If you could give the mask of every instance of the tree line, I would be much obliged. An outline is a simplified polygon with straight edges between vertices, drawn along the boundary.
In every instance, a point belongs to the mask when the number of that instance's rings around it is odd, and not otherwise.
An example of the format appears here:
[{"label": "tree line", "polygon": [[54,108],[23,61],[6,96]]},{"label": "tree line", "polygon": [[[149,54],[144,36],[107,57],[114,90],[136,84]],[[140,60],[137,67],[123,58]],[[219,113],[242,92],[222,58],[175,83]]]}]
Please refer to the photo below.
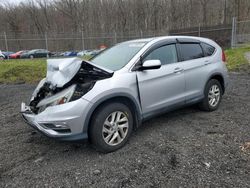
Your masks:
[{"label": "tree line", "polygon": [[[0,49],[10,50],[15,51],[25,49],[44,48],[55,51],[75,50],[96,48],[102,44],[109,46],[119,42],[141,37],[148,37],[180,33],[178,34],[191,35],[198,36],[199,26],[203,29],[210,28],[224,28],[210,32],[201,31],[201,36],[207,37],[213,39],[223,46],[229,47],[231,40],[231,28],[232,18],[236,17],[240,20],[250,19],[250,0],[27,0],[19,4],[11,4],[7,2],[0,4]],[[243,29],[247,29],[244,24]],[[192,32],[187,33],[187,31],[196,31]]]},{"label": "tree line", "polygon": [[157,31],[161,30],[168,31],[172,29],[178,29],[199,26],[210,26],[226,24],[231,24],[232,17],[236,16],[240,19],[247,19],[250,14],[250,1],[246,0],[57,0],[53,1],[41,0],[29,0],[17,5],[6,3],[0,6],[0,24],[1,22],[0,32],[7,32],[17,36],[19,33],[42,34],[46,32],[65,33],[73,33],[78,32],[91,33],[100,36],[103,34],[115,32],[122,34],[126,34],[130,32],[143,31]]}]

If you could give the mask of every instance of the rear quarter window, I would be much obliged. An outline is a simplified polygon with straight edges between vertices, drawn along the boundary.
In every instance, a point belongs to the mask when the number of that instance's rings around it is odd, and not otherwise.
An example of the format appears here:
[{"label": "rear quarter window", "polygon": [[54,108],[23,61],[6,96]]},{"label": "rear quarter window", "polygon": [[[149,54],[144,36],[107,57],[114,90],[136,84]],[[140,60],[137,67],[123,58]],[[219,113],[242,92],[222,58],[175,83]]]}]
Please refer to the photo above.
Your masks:
[{"label": "rear quarter window", "polygon": [[180,49],[183,62],[184,61],[195,59],[201,58],[204,57],[203,51],[199,43],[184,43],[180,44]]},{"label": "rear quarter window", "polygon": [[213,55],[215,51],[215,47],[214,47],[210,45],[205,43],[201,43],[201,45],[203,49],[205,56],[212,56]]}]

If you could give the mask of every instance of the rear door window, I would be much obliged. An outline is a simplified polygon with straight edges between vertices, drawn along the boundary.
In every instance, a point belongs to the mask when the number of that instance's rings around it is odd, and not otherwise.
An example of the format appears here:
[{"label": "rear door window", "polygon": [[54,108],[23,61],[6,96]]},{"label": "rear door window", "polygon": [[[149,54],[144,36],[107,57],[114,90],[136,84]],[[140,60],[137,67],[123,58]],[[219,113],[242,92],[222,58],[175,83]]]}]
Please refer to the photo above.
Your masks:
[{"label": "rear door window", "polygon": [[184,43],[180,44],[180,49],[183,62],[184,61],[195,59],[201,58],[204,57],[203,51],[199,43]]},{"label": "rear door window", "polygon": [[212,56],[215,50],[215,47],[214,47],[210,45],[205,43],[201,43],[201,45],[203,49],[204,53],[206,57],[208,56]]},{"label": "rear door window", "polygon": [[149,53],[144,60],[144,63],[147,60],[160,60],[162,65],[164,65],[177,62],[177,55],[176,48],[175,44],[171,44],[169,45],[163,46],[156,49]]}]

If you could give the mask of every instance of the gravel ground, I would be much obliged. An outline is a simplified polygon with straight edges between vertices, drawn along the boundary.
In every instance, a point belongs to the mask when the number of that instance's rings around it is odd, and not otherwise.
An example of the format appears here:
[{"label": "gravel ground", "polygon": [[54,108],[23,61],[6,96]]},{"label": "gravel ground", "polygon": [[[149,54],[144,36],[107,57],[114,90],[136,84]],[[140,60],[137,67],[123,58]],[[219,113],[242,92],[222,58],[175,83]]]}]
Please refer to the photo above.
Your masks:
[{"label": "gravel ground", "polygon": [[24,123],[21,118],[19,112],[21,101],[29,98],[35,85],[0,85],[0,106],[1,110],[0,119],[0,187],[250,187],[250,150],[241,151],[240,146],[245,143],[250,141],[250,74],[238,73],[231,73],[231,84],[225,95],[218,111],[210,113],[200,111],[195,107],[189,107],[166,114],[146,122],[133,134],[128,144],[118,151],[108,154],[102,154],[95,151],[86,143],[73,143],[61,142],[50,139],[38,133]]}]

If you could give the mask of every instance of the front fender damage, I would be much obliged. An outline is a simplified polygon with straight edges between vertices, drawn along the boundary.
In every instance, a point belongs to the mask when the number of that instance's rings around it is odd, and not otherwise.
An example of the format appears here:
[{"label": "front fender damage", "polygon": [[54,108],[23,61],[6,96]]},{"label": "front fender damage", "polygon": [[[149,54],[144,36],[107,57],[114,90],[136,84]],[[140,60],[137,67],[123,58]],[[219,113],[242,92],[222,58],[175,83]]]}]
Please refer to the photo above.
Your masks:
[{"label": "front fender damage", "polygon": [[45,101],[52,101],[50,100],[57,97],[53,96],[60,96],[59,92],[60,93],[64,93],[64,90],[71,88],[74,90],[72,95],[64,101],[58,101],[61,102],[68,102],[76,100],[80,98],[85,94],[92,89],[96,81],[112,77],[113,73],[114,72],[95,65],[90,62],[82,60],[78,58],[65,58],[63,59],[51,59],[47,60],[47,73],[46,78],[40,81],[37,87],[33,93],[29,105],[32,112],[36,114],[46,109],[47,106],[40,106],[42,100],[44,102],[41,104],[48,104],[50,103]]}]

